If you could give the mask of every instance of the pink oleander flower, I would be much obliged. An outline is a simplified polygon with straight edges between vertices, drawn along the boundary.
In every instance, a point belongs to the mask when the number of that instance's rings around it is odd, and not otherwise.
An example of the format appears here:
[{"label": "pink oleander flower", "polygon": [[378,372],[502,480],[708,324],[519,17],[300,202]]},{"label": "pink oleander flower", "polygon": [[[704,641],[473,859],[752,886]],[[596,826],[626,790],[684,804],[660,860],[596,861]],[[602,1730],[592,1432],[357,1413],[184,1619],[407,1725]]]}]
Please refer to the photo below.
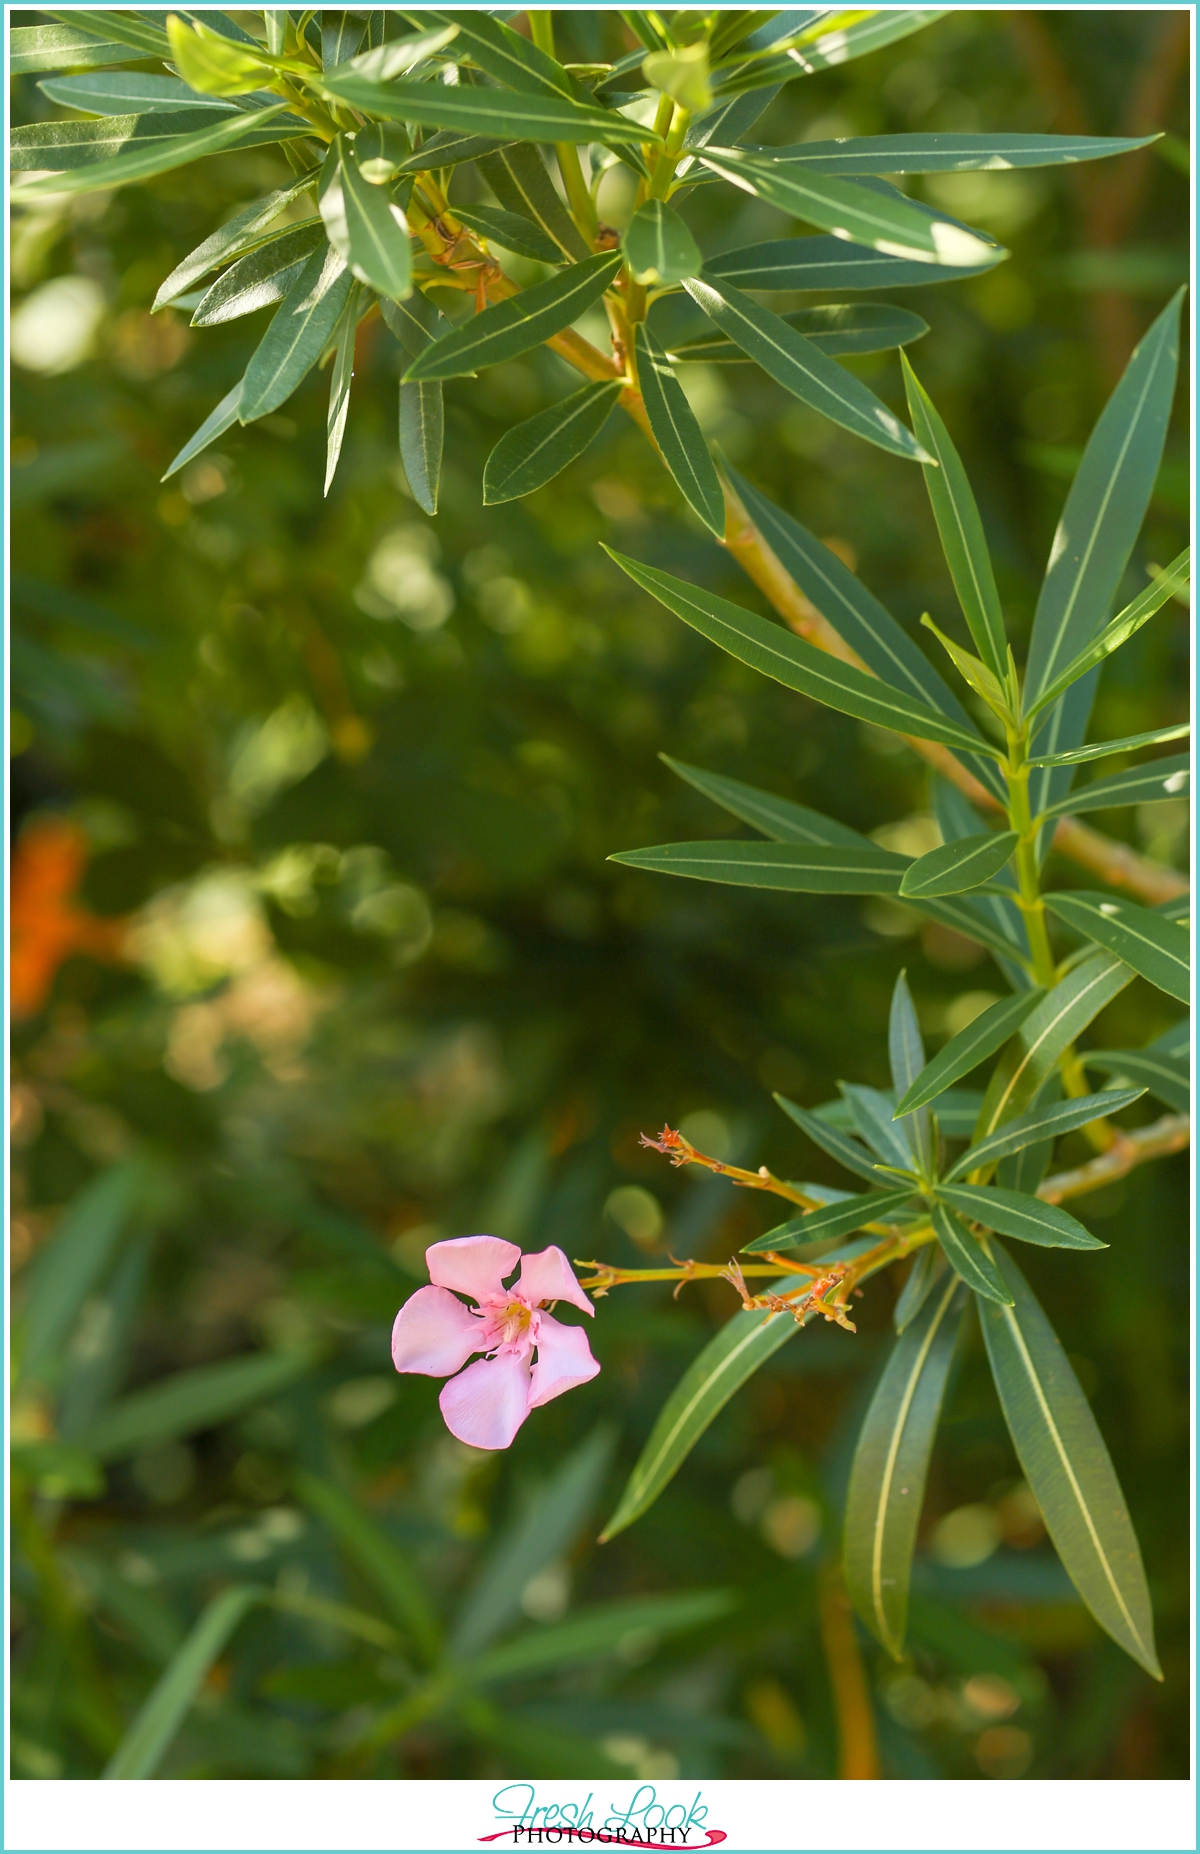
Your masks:
[{"label": "pink oleander flower", "polygon": [[[563,1252],[555,1246],[524,1256],[516,1244],[481,1234],[433,1244],[425,1254],[432,1284],[414,1293],[397,1314],[392,1336],[392,1358],[397,1371],[448,1378],[438,1402],[449,1431],[464,1444],[483,1449],[507,1449],[530,1411],[600,1372],[582,1328],[562,1324],[543,1309],[547,1303],[566,1301],[595,1315]],[[521,1272],[511,1288],[503,1285],[520,1260]],[[473,1353],[487,1354],[463,1369]],[[476,1305],[469,1308],[457,1295],[467,1295]]]}]

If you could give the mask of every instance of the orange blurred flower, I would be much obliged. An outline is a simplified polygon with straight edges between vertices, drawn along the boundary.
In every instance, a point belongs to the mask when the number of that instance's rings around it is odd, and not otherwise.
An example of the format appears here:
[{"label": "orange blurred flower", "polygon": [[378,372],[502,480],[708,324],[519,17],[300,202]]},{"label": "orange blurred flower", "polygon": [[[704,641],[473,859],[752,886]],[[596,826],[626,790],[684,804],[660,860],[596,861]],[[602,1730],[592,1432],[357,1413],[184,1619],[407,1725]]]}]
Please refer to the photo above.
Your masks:
[{"label": "orange blurred flower", "polygon": [[121,959],[126,931],[125,917],[99,918],[77,904],[74,898],[88,860],[88,840],[81,829],[63,818],[44,818],[26,827],[16,847],[12,865],[10,926],[10,998],[13,1017],[31,1017],[45,1005],[59,967],[73,954],[82,953],[111,962]]}]

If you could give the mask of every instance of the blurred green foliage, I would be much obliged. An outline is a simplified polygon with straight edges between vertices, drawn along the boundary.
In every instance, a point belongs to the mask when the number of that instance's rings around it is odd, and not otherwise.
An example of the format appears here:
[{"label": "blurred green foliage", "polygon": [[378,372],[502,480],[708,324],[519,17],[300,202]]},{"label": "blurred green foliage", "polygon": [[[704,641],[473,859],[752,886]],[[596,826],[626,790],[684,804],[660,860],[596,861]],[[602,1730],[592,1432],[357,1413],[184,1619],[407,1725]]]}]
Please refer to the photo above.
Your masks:
[{"label": "blurred green foliage", "polygon": [[[170,458],[245,366],[260,319],[192,335],[177,313],[147,314],[163,274],[224,217],[287,171],[276,150],[227,155],[137,188],[20,208],[13,237],[13,791],[16,829],[66,814],[89,849],[79,906],[132,921],[125,964],[72,954],[15,1032],[13,1256],[25,1351],[16,1404],[13,1762],[23,1777],[96,1776],[212,1598],[240,1584],[268,1593],[196,1649],[198,1696],[157,1768],[162,1776],[835,1775],[838,1741],[818,1601],[850,1446],[890,1324],[886,1286],[862,1302],[858,1335],[814,1330],[782,1349],[726,1410],[650,1514],[608,1548],[590,1543],[665,1396],[735,1300],[723,1286],[626,1289],[600,1302],[593,1337],[602,1375],[536,1414],[502,1458],[465,1450],[442,1427],[434,1382],[391,1373],[387,1333],[433,1239],[477,1230],[625,1264],[670,1253],[720,1260],[767,1225],[769,1210],[717,1180],[677,1177],[636,1139],[668,1119],[708,1149],[785,1173],[815,1163],[768,1095],[826,1100],[838,1076],[882,1084],[887,997],[903,964],[931,1040],[964,1024],[995,981],[975,949],[887,903],[798,899],[671,883],[604,863],[609,851],[723,828],[656,760],[658,750],[791,795],[864,830],[885,822],[922,849],[926,772],[904,748],[741,670],[632,589],[599,550],[604,539],[743,602],[757,595],[688,514],[635,429],[614,418],[596,452],[528,501],[484,509],[481,464],[503,429],[574,383],[549,352],[449,385],[442,510],[429,521],[409,498],[395,455],[398,350],[377,321],[363,329],[341,474],[323,503],[324,380],[159,485]],[[1083,1206],[1107,1253],[1029,1260],[1114,1454],[1151,1576],[1166,1681],[1159,1690],[1093,1626],[1051,1554],[1020,1482],[976,1336],[955,1380],[931,1477],[905,1666],[863,1643],[887,1777],[1171,1777],[1188,1768],[1187,1173],[1180,1159],[1148,1169]],[[1008,612],[1028,616],[1078,448],[1134,341],[1187,270],[1184,67],[1168,13],[952,13],[927,32],[780,96],[763,140],[936,129],[1170,129],[1171,144],[1097,169],[930,177],[927,196],[1003,238],[1014,257],[984,278],[903,296],[932,326],[916,360],[976,485]],[[707,433],[770,494],[847,554],[905,622],[952,609],[920,472],[819,421],[751,370],[707,367],[688,386]],[[605,1650],[509,1673],[500,1693],[459,1686],[398,1729],[429,1655],[414,1613],[461,1632],[492,1592],[470,1650],[547,1635],[588,1609],[723,1588],[742,1601],[608,1633]],[[1130,734],[1186,715],[1184,627],[1142,631],[1102,689],[1096,734]],[[776,211],[716,187],[696,193],[691,219],[707,250],[784,230]],[[1170,560],[1187,537],[1187,457],[1181,420],[1143,539],[1143,562]],[[1098,820],[1168,861],[1186,854],[1187,802]],[[1105,1041],[1141,1045],[1170,1020],[1165,1000],[1138,981],[1108,1011]],[[616,16],[579,13],[567,57],[611,55]],[[850,363],[886,399],[903,404],[891,354]],[[29,78],[15,80],[16,121],[49,111]],[[552,1535],[528,1513],[566,1504]]]}]

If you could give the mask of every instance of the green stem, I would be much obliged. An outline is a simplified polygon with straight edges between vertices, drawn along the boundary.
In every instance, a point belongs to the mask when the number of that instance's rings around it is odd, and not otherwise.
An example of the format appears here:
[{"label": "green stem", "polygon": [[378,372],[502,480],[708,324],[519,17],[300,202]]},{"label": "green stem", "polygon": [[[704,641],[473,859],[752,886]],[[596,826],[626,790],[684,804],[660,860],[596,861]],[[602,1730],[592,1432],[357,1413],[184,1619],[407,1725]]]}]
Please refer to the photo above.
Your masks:
[{"label": "green stem", "polygon": [[1019,891],[1018,900],[1025,922],[1033,963],[1034,976],[1039,984],[1049,987],[1055,983],[1056,968],[1047,930],[1036,849],[1037,833],[1029,808],[1027,749],[1024,734],[1009,730],[1009,759],[1006,769],[1010,827],[1020,835],[1016,855]]}]

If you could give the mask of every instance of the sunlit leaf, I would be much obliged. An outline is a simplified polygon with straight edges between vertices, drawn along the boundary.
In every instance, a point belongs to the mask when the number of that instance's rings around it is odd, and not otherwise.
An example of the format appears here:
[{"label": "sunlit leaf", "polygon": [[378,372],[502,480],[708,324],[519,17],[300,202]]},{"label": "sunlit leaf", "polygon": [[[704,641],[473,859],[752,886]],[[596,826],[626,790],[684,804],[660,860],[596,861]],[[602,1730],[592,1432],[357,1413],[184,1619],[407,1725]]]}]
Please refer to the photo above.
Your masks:
[{"label": "sunlit leaf", "polygon": [[50,100],[60,105],[101,116],[121,116],[163,111],[202,110],[231,114],[237,106],[226,100],[204,96],[178,78],[159,73],[101,71],[97,73],[49,79],[38,86]]},{"label": "sunlit leaf", "polygon": [[407,223],[403,212],[384,185],[373,184],[362,174],[347,136],[336,137],[322,174],[319,204],[329,241],[345,261],[354,277],[383,296],[402,301],[412,293],[412,262]]},{"label": "sunlit leaf", "polygon": [[659,139],[652,131],[617,113],[552,95],[481,86],[455,86],[399,80],[383,85],[350,71],[326,74],[319,82],[324,93],[370,115],[436,129],[445,129],[531,141],[574,142],[653,142]]},{"label": "sunlit leaf", "polygon": [[411,364],[403,377],[407,380],[448,379],[475,372],[479,368],[516,358],[567,327],[603,296],[622,265],[621,253],[599,253],[512,297],[491,306],[429,345]]},{"label": "sunlit leaf", "polygon": [[[562,254],[554,261],[586,259],[590,255],[588,247],[559,197],[538,149],[526,142],[513,142],[481,152],[477,158],[479,171],[504,209],[528,220]],[[436,137],[422,151],[428,160],[436,149],[439,164],[444,164],[448,152],[437,146],[444,138]]]},{"label": "sunlit leaf", "polygon": [[321,220],[315,217],[306,223],[289,229],[264,242],[229,266],[203,296],[192,315],[192,326],[210,327],[236,319],[283,300],[291,289],[315,251],[326,248],[325,228]]},{"label": "sunlit leaf", "polygon": [[1076,789],[1048,809],[1044,816],[1076,815],[1089,811],[1133,804],[1142,804],[1190,795],[1191,755],[1182,754],[1159,758]]},{"label": "sunlit leaf", "polygon": [[1190,997],[1190,961],[1187,929],[1129,900],[1089,891],[1049,893],[1045,899],[1047,908],[1077,932],[1098,943],[1160,989],[1186,1003]]},{"label": "sunlit leaf", "polygon": [[294,201],[318,182],[318,170],[314,169],[287,186],[250,205],[221,226],[175,267],[159,288],[151,310],[156,311],[187,291],[211,270],[231,261],[274,236],[268,228]]},{"label": "sunlit leaf", "polygon": [[706,260],[704,275],[730,282],[741,289],[769,292],[888,289],[918,287],[973,276],[991,268],[1003,254],[997,247],[971,267],[940,265],[888,254],[832,236],[811,236],[768,241],[736,248]]},{"label": "sunlit leaf", "polygon": [[1017,169],[1068,164],[1118,155],[1150,144],[1157,136],[1128,138],[993,132],[982,133],[894,134],[802,143],[770,148],[771,158],[794,160],[825,174],[846,176]]},{"label": "sunlit leaf", "polygon": [[[208,156],[238,148],[293,140],[308,133],[308,127],[286,113],[288,105],[280,104],[211,121],[212,112],[202,112],[208,125],[186,134],[168,134],[164,139],[147,129],[139,133],[134,144],[110,159],[90,160],[85,166],[47,173],[19,188],[19,198],[38,197],[47,193],[64,194],[112,188],[147,179]],[[109,118],[107,124],[128,122],[161,125],[173,120],[163,113],[135,118]],[[33,164],[41,168],[52,167],[55,162],[39,157]],[[58,124],[57,128],[90,128],[93,124]],[[67,145],[64,141],[54,159],[58,161]]]},{"label": "sunlit leaf", "polygon": [[354,280],[341,255],[328,245],[314,252],[281,304],[247,367],[237,414],[243,425],[263,416],[281,405],[316,365],[331,338],[350,293]]},{"label": "sunlit leaf", "polygon": [[[780,318],[828,356],[882,352],[922,338],[928,331],[928,324],[910,312],[887,305],[865,304],[834,304],[793,312]],[[671,358],[681,362],[712,364],[748,364],[752,358],[729,337],[719,335],[694,339],[672,346]]]},{"label": "sunlit leaf", "polygon": [[331,373],[329,403],[327,417],[326,462],[324,493],[327,497],[339,461],[348,414],[361,289],[357,282],[352,289],[343,312]]},{"label": "sunlit leaf", "polygon": [[645,323],[638,325],[636,340],[638,381],[649,422],[668,469],[690,506],[712,532],[723,539],[725,528],[725,503],[720,481],[701,428],[667,357]]}]

